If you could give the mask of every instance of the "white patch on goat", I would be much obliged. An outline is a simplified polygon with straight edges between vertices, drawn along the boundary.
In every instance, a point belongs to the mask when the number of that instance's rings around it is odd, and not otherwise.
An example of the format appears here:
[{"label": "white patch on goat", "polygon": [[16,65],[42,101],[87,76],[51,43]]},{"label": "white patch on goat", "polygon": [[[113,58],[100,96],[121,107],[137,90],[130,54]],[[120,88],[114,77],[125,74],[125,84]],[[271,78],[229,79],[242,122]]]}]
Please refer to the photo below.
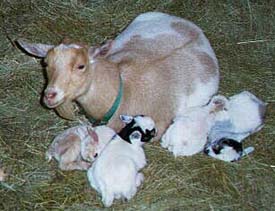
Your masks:
[{"label": "white patch on goat", "polygon": [[56,50],[62,50],[60,51],[66,50],[72,48],[78,49],[82,48],[82,47],[76,44],[71,44],[67,45],[65,44],[61,44],[57,46],[53,49]]},{"label": "white patch on goat", "polygon": [[162,13],[156,12],[149,12],[140,15],[136,17],[132,23],[117,37],[112,47],[112,52],[115,52],[120,49],[123,48],[126,43],[129,42],[132,37],[137,36],[141,36],[142,38],[149,39],[153,39],[157,36],[167,34],[171,35],[178,36],[180,40],[181,35],[177,32],[171,27],[171,23],[174,21],[183,21],[182,19]]},{"label": "white patch on goat", "polygon": [[200,28],[191,22],[178,17],[166,14],[159,12],[148,12],[140,15],[136,17],[132,23],[117,37],[111,49],[111,53],[115,52],[123,48],[126,43],[129,42],[132,37],[136,36],[140,36],[145,39],[153,39],[161,35],[167,35],[172,36],[176,39],[182,40],[185,35],[181,34],[171,27],[171,23],[180,22],[188,27],[192,28],[201,33],[199,34],[200,38],[200,44],[198,50],[201,51],[202,49],[210,55],[217,62],[216,56],[207,39]]},{"label": "white patch on goat", "polygon": [[161,146],[168,149],[169,151],[173,152],[174,156],[190,156],[199,152],[202,151],[207,140],[207,136],[208,132],[212,125],[214,120],[214,115],[209,115],[209,112],[204,108],[198,108],[190,109],[186,111],[186,115],[184,116],[177,117],[174,121],[169,127],[165,133],[162,137],[161,142]]},{"label": "white patch on goat", "polygon": [[136,122],[135,126],[139,126],[142,130],[144,132],[146,132],[146,129],[151,131],[152,130],[155,128],[155,124],[153,120],[150,117],[146,116],[136,116],[135,118],[135,122]]},{"label": "white patch on goat", "polygon": [[206,120],[209,115],[208,112],[202,110],[204,109],[193,109],[189,109],[190,112],[186,112],[185,116],[175,118],[173,124],[171,124],[163,136],[161,142],[162,147],[166,148],[170,151],[176,156],[189,156],[197,153],[202,150],[206,142],[207,135],[208,129],[210,126],[210,121]]},{"label": "white patch on goat", "polygon": [[135,21],[155,21],[157,19],[164,18],[165,16],[165,19],[170,17],[172,16],[159,12],[148,12],[146,13],[140,14],[140,15],[136,17]]},{"label": "white patch on goat", "polygon": [[262,124],[262,118],[260,115],[259,110],[259,106],[258,102],[252,100],[256,97],[252,95],[248,92],[241,92],[241,93],[229,98],[229,108],[228,110],[231,120],[234,124],[235,129],[239,132],[246,132],[250,130],[252,129],[250,128],[256,128],[260,125]]},{"label": "white patch on goat", "polygon": [[199,79],[193,82],[193,84],[196,84],[194,91],[190,96],[183,95],[180,100],[178,110],[176,114],[176,116],[181,116],[186,110],[188,108],[205,105],[208,103],[213,94],[213,93],[217,92],[218,88],[218,81],[215,77],[215,79],[210,79],[208,83],[201,82]]}]

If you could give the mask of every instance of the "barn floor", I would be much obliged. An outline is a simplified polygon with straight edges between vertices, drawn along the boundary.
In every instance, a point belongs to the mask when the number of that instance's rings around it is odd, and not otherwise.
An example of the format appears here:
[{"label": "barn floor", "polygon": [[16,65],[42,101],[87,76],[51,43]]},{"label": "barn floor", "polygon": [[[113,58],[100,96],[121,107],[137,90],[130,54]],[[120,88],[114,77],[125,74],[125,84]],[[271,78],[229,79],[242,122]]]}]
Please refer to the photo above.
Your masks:
[{"label": "barn floor", "polygon": [[192,20],[204,30],[218,56],[221,72],[220,93],[229,96],[244,90],[250,91],[265,101],[269,103],[266,115],[266,124],[263,130],[246,139],[245,146],[251,145],[255,147],[255,152],[237,163],[227,163],[209,158],[202,154],[184,158],[176,158],[160,147],[159,143],[148,144],[145,148],[149,165],[144,169],[145,181],[136,196],[128,204],[117,200],[113,206],[113,210],[275,210],[275,91],[275,14],[275,1],[257,1],[243,0],[239,1],[163,0],[110,0],[68,0],[64,1],[50,0],[0,1],[0,160],[0,164],[9,175],[4,182],[0,182],[0,210],[103,210],[100,197],[89,187],[85,172],[74,171],[70,172],[61,172],[55,162],[47,163],[45,159],[45,152],[54,137],[62,130],[78,123],[62,120],[51,110],[44,108],[41,104],[41,94],[46,83],[40,61],[24,54],[13,44],[13,40],[21,38],[34,42],[57,44],[63,37],[68,37],[95,45],[114,37],[138,14],[148,11],[162,11]]}]

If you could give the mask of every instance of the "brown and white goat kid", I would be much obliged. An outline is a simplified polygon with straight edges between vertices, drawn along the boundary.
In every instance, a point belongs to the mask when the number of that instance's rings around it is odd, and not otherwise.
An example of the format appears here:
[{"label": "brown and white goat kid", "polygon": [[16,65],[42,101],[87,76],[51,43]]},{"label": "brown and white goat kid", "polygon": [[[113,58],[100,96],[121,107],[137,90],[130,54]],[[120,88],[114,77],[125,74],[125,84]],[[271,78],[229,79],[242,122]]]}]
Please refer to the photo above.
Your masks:
[{"label": "brown and white goat kid", "polygon": [[89,126],[85,125],[80,125],[68,129],[56,136],[50,146],[46,153],[46,158],[50,161],[53,157],[58,161],[60,170],[87,170],[91,165],[94,159],[104,148],[110,139],[116,134],[114,130],[106,126],[100,126],[93,128]]},{"label": "brown and white goat kid", "polygon": [[158,12],[149,12],[140,15],[113,41],[98,48],[85,46],[77,44],[61,44],[57,46],[41,44],[34,44],[18,41],[20,46],[32,55],[44,58],[47,65],[48,86],[45,91],[44,102],[50,108],[55,108],[62,118],[74,119],[73,102],[77,102],[85,111],[88,116],[100,121],[115,102],[123,83],[123,93],[119,106],[107,124],[117,131],[123,126],[119,119],[119,115],[123,113],[134,115],[142,113],[154,119],[159,130],[158,139],[171,122],[173,118],[183,113],[187,107],[205,105],[218,89],[219,79],[218,63],[215,54],[203,32],[200,28],[191,22],[181,18]]}]

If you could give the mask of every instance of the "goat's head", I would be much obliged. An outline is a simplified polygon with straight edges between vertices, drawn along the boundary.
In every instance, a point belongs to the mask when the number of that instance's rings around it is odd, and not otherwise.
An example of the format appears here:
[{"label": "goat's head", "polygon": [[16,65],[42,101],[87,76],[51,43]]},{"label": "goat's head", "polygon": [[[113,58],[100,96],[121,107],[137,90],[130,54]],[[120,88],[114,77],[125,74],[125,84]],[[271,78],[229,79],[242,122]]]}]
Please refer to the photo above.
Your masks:
[{"label": "goat's head", "polygon": [[157,132],[157,130],[155,126],[155,123],[150,117],[141,115],[133,116],[125,115],[121,115],[120,118],[126,125],[125,126],[118,134],[121,138],[130,143],[134,140],[139,140],[142,142],[149,142],[152,138],[156,136]]},{"label": "goat's head", "polygon": [[43,101],[48,108],[56,108],[58,113],[63,117],[69,119],[73,119],[73,110],[72,101],[86,93],[89,86],[92,80],[87,80],[90,74],[93,74],[93,62],[100,56],[106,56],[111,46],[112,41],[109,41],[101,47],[88,47],[84,45],[74,44],[67,44],[63,43],[57,46],[41,44],[32,44],[19,40],[18,43],[22,48],[30,54],[37,57],[43,58],[45,63],[48,82],[47,88],[45,89]]},{"label": "goat's head", "polygon": [[206,154],[214,158],[222,160],[229,162],[232,162],[237,161],[241,158],[243,154],[243,150],[242,143],[239,143],[239,142],[232,139],[223,138],[219,140],[208,145],[204,150],[205,154]]}]

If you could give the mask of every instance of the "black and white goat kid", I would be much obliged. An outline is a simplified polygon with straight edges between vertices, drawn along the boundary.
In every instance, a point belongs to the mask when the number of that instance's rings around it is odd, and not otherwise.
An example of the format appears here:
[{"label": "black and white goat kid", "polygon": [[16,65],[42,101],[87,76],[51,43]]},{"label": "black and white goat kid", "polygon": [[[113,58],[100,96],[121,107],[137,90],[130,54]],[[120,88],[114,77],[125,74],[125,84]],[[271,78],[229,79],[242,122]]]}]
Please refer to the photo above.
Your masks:
[{"label": "black and white goat kid", "polygon": [[240,160],[241,158],[242,157],[254,151],[254,147],[248,147],[244,149],[243,148],[242,142],[239,142],[235,140],[226,138],[223,138],[209,145],[204,149],[204,153],[214,158],[225,161],[230,162],[234,162]]}]

